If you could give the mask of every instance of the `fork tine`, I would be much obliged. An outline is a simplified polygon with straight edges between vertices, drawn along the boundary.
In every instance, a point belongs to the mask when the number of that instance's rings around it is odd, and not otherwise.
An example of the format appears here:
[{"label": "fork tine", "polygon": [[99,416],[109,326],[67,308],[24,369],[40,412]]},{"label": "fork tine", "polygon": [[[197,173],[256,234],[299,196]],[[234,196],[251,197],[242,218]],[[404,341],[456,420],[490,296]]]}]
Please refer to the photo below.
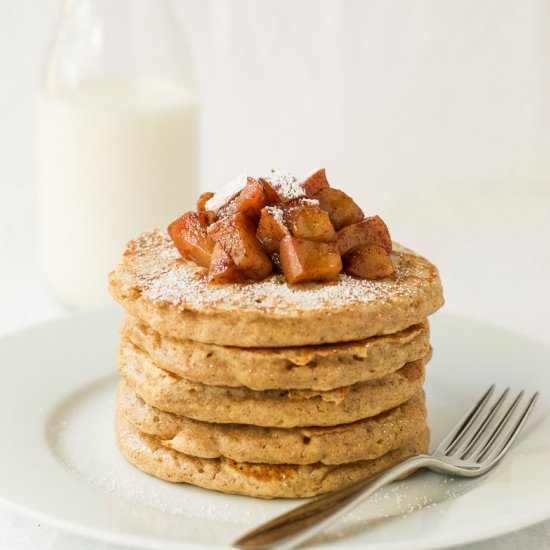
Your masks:
[{"label": "fork tine", "polygon": [[453,446],[462,439],[463,435],[467,432],[482,410],[492,395],[495,389],[495,385],[493,384],[488,389],[468,412],[440,443],[435,452],[439,454],[444,454]]},{"label": "fork tine", "polygon": [[466,458],[473,451],[480,440],[486,433],[491,423],[503,405],[509,393],[510,388],[506,388],[497,400],[488,413],[484,418],[480,418],[472,428],[473,434],[467,441],[455,448],[453,454],[459,454],[461,459]]},{"label": "fork tine", "polygon": [[475,455],[474,459],[482,456],[489,451],[496,439],[502,432],[507,425],[510,418],[517,408],[524,394],[523,389],[516,397],[503,416],[502,416],[497,425],[488,438],[481,444],[472,449],[471,455]]},{"label": "fork tine", "polygon": [[491,466],[495,464],[504,456],[515,440],[521,431],[533,409],[540,393],[536,391],[531,397],[527,405],[520,414],[519,418],[513,427],[509,431],[504,439],[504,442],[494,448],[494,445],[482,452],[476,459],[479,464],[490,451],[493,456],[490,459]]}]

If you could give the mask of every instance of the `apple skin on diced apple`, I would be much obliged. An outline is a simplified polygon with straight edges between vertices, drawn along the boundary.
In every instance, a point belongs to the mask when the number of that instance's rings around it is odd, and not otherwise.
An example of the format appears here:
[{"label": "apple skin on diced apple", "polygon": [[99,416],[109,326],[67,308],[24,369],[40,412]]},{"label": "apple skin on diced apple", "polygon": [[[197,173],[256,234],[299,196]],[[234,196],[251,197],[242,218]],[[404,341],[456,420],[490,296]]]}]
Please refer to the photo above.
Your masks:
[{"label": "apple skin on diced apple", "polygon": [[337,277],[342,268],[342,261],[335,243],[325,243],[300,239],[290,236],[286,236],[281,240],[280,249],[280,258],[283,272],[287,281],[292,284],[308,281],[316,281],[331,280]]},{"label": "apple skin on diced apple", "polygon": [[260,280],[266,277],[271,273],[272,267],[271,261],[256,237],[255,226],[253,222],[240,212],[232,216],[219,220],[208,228],[208,235],[212,241],[220,244],[233,261],[237,267],[246,277],[256,280]]},{"label": "apple skin on diced apple", "polygon": [[186,213],[171,223],[168,227],[168,232],[177,249],[182,257],[195,261],[199,266],[208,267],[210,263],[213,245],[207,234],[207,230],[209,223],[209,215],[205,212],[197,212],[191,211]]},{"label": "apple skin on diced apple", "polygon": [[235,199],[235,211],[243,214],[249,218],[258,221],[261,211],[267,204],[264,188],[261,183],[253,178],[248,177],[247,184]]},{"label": "apple skin on diced apple", "polygon": [[293,236],[299,238],[313,241],[330,242],[335,240],[336,234],[328,213],[317,206],[303,204],[305,205],[296,206],[288,209],[286,213],[286,222],[289,229]]},{"label": "apple skin on diced apple", "polygon": [[308,197],[312,197],[323,189],[330,187],[326,176],[325,168],[321,168],[316,171],[308,176],[302,183],[305,192]]},{"label": "apple skin on diced apple", "polygon": [[386,225],[382,219],[378,215],[367,217],[360,221],[340,229],[337,234],[337,241],[340,253],[343,256],[359,246],[366,244],[372,244],[380,246],[386,250],[390,254],[392,250],[392,242],[390,234]]},{"label": "apple skin on diced apple", "polygon": [[358,222],[364,218],[364,214],[357,204],[347,194],[340,190],[332,188],[324,188],[314,195],[314,198],[318,200],[321,208],[327,212],[335,229],[338,230],[345,226]]},{"label": "apple skin on diced apple", "polygon": [[276,206],[263,208],[261,212],[257,230],[257,237],[264,249],[270,254],[278,252],[281,239],[290,233],[283,219],[284,214],[283,210]]},{"label": "apple skin on diced apple", "polygon": [[362,245],[356,248],[345,257],[345,271],[349,274],[366,279],[374,279],[388,276],[394,274],[394,267],[389,253],[381,246],[370,244]]},{"label": "apple skin on diced apple", "polygon": [[239,270],[229,255],[223,248],[220,243],[216,243],[213,249],[211,262],[209,267],[208,276],[209,283],[218,284],[233,283],[244,282],[246,278],[243,273]]},{"label": "apple skin on diced apple", "polygon": [[200,211],[205,211],[206,209],[206,202],[215,195],[211,192],[205,192],[200,195],[198,200],[197,201],[197,210]]}]

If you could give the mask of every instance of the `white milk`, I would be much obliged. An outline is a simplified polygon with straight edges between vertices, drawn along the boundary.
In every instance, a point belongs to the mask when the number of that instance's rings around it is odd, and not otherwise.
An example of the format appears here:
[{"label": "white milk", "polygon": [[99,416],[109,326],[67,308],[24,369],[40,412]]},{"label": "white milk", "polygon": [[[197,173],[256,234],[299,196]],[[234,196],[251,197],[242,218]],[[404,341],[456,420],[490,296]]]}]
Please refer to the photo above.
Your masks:
[{"label": "white milk", "polygon": [[117,265],[127,240],[154,226],[165,226],[183,212],[194,208],[198,187],[198,106],[196,100],[174,86],[154,82],[118,83],[105,81],[91,83],[76,90],[38,98],[37,160],[38,202],[40,225],[41,263],[48,283],[55,296],[67,306],[93,306],[111,303],[107,289],[107,273]]}]

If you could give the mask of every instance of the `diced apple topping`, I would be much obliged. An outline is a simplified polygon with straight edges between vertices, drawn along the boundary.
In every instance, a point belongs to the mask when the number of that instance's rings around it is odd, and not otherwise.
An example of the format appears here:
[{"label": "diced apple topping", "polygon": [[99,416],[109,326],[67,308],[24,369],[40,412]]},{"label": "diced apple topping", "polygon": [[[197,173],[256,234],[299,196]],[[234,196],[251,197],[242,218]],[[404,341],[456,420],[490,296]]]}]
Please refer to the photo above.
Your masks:
[{"label": "diced apple topping", "polygon": [[259,220],[261,210],[266,206],[266,198],[263,186],[257,180],[249,177],[247,184],[245,187],[235,199],[235,208],[237,212],[239,212],[252,219]]},{"label": "diced apple topping", "polygon": [[362,211],[356,203],[346,194],[342,191],[332,188],[324,188],[314,195],[314,198],[318,200],[321,208],[327,212],[335,229],[338,230],[345,226],[355,223],[363,219],[364,215]]},{"label": "diced apple topping", "polygon": [[356,223],[347,226],[338,231],[337,238],[340,254],[344,255],[348,253],[358,246],[366,244],[374,244],[382,247],[390,254],[392,250],[392,243],[390,235],[386,225],[382,219],[378,216],[372,216],[364,219]]},{"label": "diced apple topping", "polygon": [[302,183],[304,189],[307,196],[313,196],[317,193],[323,189],[330,187],[327,179],[325,169],[321,168],[316,171],[308,176]]},{"label": "diced apple topping", "polygon": [[197,203],[197,210],[199,211],[203,211],[207,210],[206,206],[206,202],[210,200],[214,195],[214,193],[209,192],[205,192],[200,195],[198,200]]},{"label": "diced apple topping", "polygon": [[257,237],[264,249],[270,254],[278,252],[281,239],[290,233],[285,223],[283,209],[276,206],[269,206],[262,209],[257,230]]},{"label": "diced apple topping", "polygon": [[315,241],[321,241],[326,242],[333,241],[336,237],[336,233],[330,219],[328,213],[317,206],[306,204],[290,208],[286,214],[286,222],[289,229],[294,237]]},{"label": "diced apple topping", "polygon": [[218,214],[220,210],[228,205],[244,188],[248,182],[248,178],[246,174],[241,174],[226,184],[205,203],[205,208],[213,211]]},{"label": "diced apple topping", "polygon": [[220,243],[216,243],[213,249],[211,262],[209,267],[208,276],[208,281],[217,284],[242,282],[246,281],[246,278],[242,272],[240,272],[230,256],[223,248]]},{"label": "diced apple topping", "polygon": [[340,272],[342,268],[342,260],[337,248],[336,244],[311,241],[300,239],[290,236],[286,236],[281,240],[280,249],[280,258],[283,272],[287,281],[292,284],[308,281],[321,281],[334,279]]},{"label": "diced apple topping", "polygon": [[280,198],[283,203],[306,196],[305,190],[301,184],[295,177],[287,172],[280,172],[272,171],[269,175],[264,177]]},{"label": "diced apple topping", "polygon": [[197,211],[187,213],[170,224],[168,232],[181,255],[208,269],[208,281],[214,284],[232,283],[263,279],[273,272],[282,273],[289,283],[332,280],[343,270],[343,256],[346,272],[357,277],[373,279],[393,274],[393,266],[391,258],[392,243],[388,229],[379,216],[365,218],[361,209],[347,194],[330,186],[323,167],[311,174],[301,183],[289,173],[272,171],[268,176],[256,179],[243,174],[228,183],[217,193],[202,193],[197,203]]},{"label": "diced apple topping", "polygon": [[371,279],[385,277],[394,273],[394,267],[389,253],[381,246],[370,244],[359,246],[348,255],[345,259],[346,265],[345,269],[347,273],[363,278]]},{"label": "diced apple topping", "polygon": [[272,267],[271,261],[256,237],[255,228],[252,221],[240,212],[232,216],[219,220],[210,226],[208,230],[208,235],[212,241],[219,243],[231,258],[239,270],[250,279],[257,280],[263,279],[271,273]]},{"label": "diced apple topping", "polygon": [[283,202],[282,198],[272,185],[264,178],[259,178],[258,180],[262,186],[264,191],[265,196],[267,205],[274,205]]},{"label": "diced apple topping", "polygon": [[195,261],[200,266],[207,267],[210,265],[213,246],[207,235],[207,229],[210,221],[207,213],[203,212],[195,212],[191,211],[186,213],[173,222],[168,227],[168,232],[178,250],[182,257]]}]

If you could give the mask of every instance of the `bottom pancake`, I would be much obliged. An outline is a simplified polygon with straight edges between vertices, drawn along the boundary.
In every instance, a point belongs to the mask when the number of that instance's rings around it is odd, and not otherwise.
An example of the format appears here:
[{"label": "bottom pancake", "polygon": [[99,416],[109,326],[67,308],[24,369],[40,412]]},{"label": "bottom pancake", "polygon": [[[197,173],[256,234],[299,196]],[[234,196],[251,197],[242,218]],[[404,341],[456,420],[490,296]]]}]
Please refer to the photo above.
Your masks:
[{"label": "bottom pancake", "polygon": [[243,463],[224,458],[209,459],[193,457],[173,450],[163,446],[159,439],[141,432],[121,415],[117,413],[116,426],[117,444],[124,457],[131,463],[148,474],[173,482],[182,482],[222,492],[266,498],[297,498],[314,496],[348,486],[355,482],[372,476],[411,456],[427,452],[429,438],[428,429],[407,442],[401,447],[373,460],[355,462],[336,466],[329,466],[318,463],[309,465],[294,465],[286,464],[276,465]]},{"label": "bottom pancake", "polygon": [[165,412],[146,404],[125,381],[121,379],[117,406],[120,413],[142,432],[159,438],[163,446],[195,457],[208,458],[226,457],[238,462],[281,464],[310,464],[318,462],[325,464],[340,464],[363,460],[371,460],[399,447],[426,429],[426,410],[422,391],[402,405],[373,417],[348,424],[330,427],[312,427],[281,429],[238,424],[217,424],[203,422]]}]

